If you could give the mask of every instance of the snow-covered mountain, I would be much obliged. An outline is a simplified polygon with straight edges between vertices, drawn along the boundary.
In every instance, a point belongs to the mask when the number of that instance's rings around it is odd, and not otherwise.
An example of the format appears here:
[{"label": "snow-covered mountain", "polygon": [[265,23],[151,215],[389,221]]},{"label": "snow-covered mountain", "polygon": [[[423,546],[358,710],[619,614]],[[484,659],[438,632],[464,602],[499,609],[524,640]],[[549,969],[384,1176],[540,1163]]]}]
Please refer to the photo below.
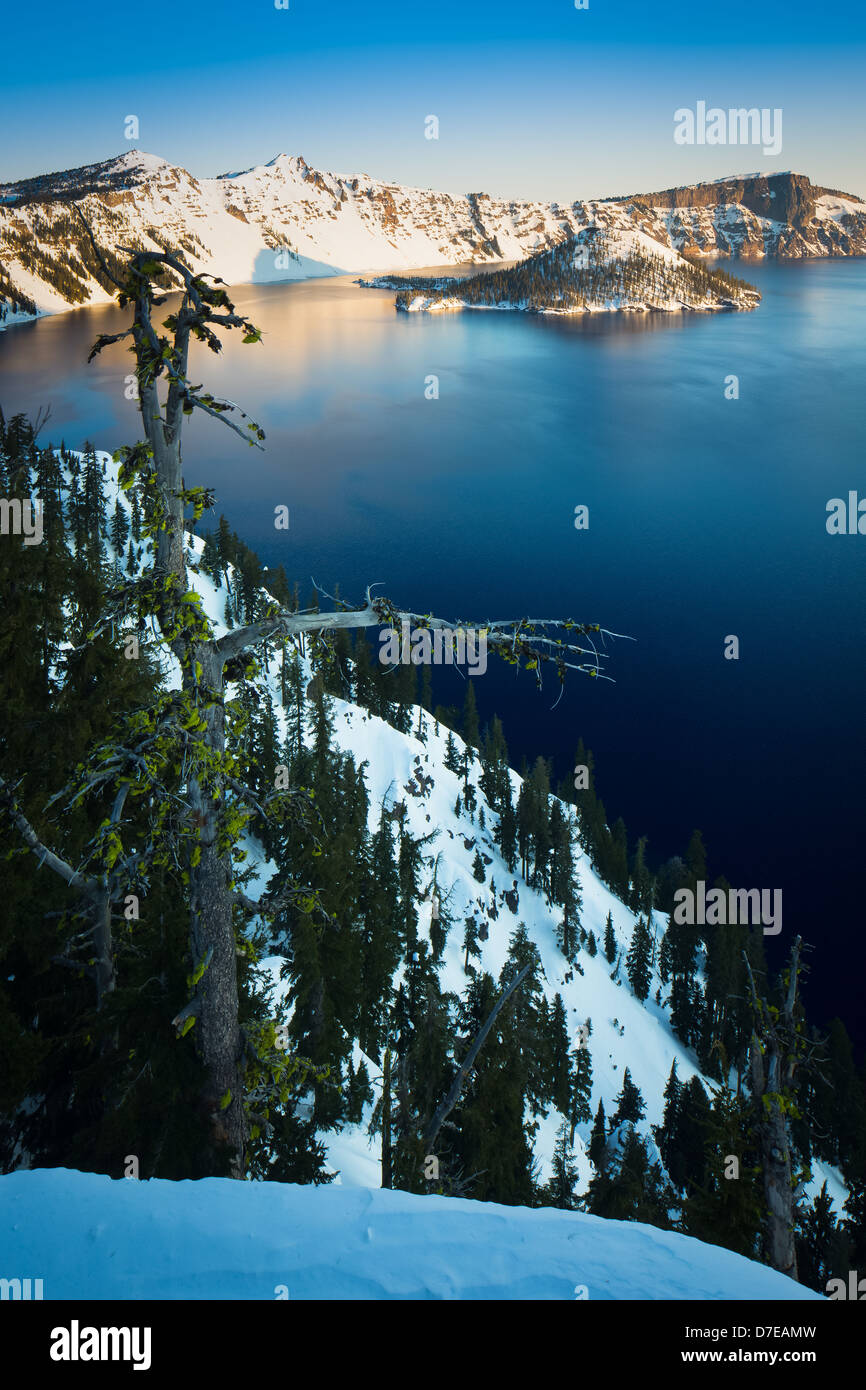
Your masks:
[{"label": "snow-covered mountain", "polygon": [[760,175],[617,199],[554,203],[497,199],[482,192],[459,196],[385,182],[366,175],[343,175],[313,170],[301,156],[280,155],[264,165],[203,180],[159,157],[133,150],[104,162],[0,186],[0,324],[110,300],[112,293],[72,204],[79,203],[101,249],[109,255],[121,247],[169,248],[182,252],[194,269],[222,276],[229,283],[263,283],[356,271],[398,271],[438,265],[479,264],[521,260],[591,226],[618,233],[637,229],[663,248],[704,255],[797,257],[866,254],[866,204],[856,196],[814,186],[801,174]]}]

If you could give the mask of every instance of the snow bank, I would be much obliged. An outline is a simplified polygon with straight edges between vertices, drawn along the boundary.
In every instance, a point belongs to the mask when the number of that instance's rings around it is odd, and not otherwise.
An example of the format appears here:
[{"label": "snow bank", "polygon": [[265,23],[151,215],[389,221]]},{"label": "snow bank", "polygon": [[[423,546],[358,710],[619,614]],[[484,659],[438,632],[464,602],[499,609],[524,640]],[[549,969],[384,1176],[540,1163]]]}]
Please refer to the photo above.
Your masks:
[{"label": "snow bank", "polygon": [[4,1275],[43,1277],[45,1299],[453,1299],[817,1300],[822,1297],[774,1271],[721,1248],[646,1226],[549,1209],[535,1210],[392,1191],[235,1182],[222,1178],[179,1182],[126,1180],[62,1169],[19,1171],[0,1178],[0,1246]]}]

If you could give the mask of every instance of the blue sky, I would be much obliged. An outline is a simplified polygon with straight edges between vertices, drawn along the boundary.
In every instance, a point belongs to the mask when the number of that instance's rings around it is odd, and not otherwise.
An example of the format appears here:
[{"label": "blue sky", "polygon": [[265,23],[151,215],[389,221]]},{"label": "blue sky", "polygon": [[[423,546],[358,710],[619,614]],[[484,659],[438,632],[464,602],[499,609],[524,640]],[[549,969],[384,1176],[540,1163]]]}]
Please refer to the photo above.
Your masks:
[{"label": "blue sky", "polygon": [[[7,60],[0,100],[0,179],[8,180],[97,160],[136,145],[206,176],[267,161],[279,152],[303,154],[316,167],[362,173],[455,192],[473,190],[508,196],[569,199],[651,189],[739,172],[797,169],[821,183],[866,194],[865,11],[850,0],[823,11],[813,3],[739,0],[703,10],[679,0],[653,5],[635,0],[589,0],[589,9],[577,11],[572,0],[400,0],[289,0],[289,10],[276,10],[273,0],[180,4],[146,10],[95,0],[81,9],[51,0],[7,11],[3,37]],[[778,157],[754,147],[677,146],[673,139],[675,109],[708,105],[782,108],[784,140]],[[134,113],[140,120],[139,140],[125,140],[123,119]],[[424,139],[425,116],[439,118],[439,140]]]}]

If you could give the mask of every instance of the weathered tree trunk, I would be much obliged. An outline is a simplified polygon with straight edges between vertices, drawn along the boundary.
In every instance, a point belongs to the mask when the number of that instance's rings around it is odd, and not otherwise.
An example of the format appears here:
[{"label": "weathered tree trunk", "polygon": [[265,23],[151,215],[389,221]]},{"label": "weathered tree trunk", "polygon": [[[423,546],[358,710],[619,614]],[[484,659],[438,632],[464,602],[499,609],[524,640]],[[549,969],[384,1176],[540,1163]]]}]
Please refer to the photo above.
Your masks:
[{"label": "weathered tree trunk", "polygon": [[[208,961],[198,986],[194,1009],[196,1045],[207,1075],[201,1104],[210,1126],[213,1152],[205,1157],[205,1167],[220,1173],[227,1149],[229,1176],[242,1179],[247,1126],[244,1111],[236,948],[233,918],[232,867],[230,854],[219,853],[219,821],[225,798],[213,799],[213,787],[206,789],[193,777],[187,788],[191,818],[197,829],[198,864],[190,863],[190,954],[194,969]],[[155,571],[160,578],[176,578],[178,594],[186,590],[180,432],[182,414],[170,388],[164,421],[155,385],[140,390],[142,420],[153,452],[159,496],[166,515],[166,524],[157,533]],[[225,734],[223,661],[213,641],[171,642],[183,669],[183,688],[194,697],[207,724],[201,737],[209,751],[221,758],[225,750]],[[159,619],[164,632],[172,621],[176,610],[170,597]],[[201,705],[200,694],[202,687],[218,697],[214,703]]]},{"label": "weathered tree trunk", "polygon": [[382,1171],[382,1188],[392,1189],[391,1108],[391,1048],[387,1048],[384,1055],[383,1078],[382,1135],[381,1163]]},{"label": "weathered tree trunk", "polygon": [[786,1119],[773,1095],[778,1088],[779,1058],[768,1043],[767,1049],[770,1059],[766,1082],[764,1076],[764,1059],[755,1037],[752,1049],[752,1089],[764,1110],[764,1117],[757,1127],[762,1163],[764,1192],[767,1209],[765,1232],[767,1258],[774,1268],[797,1281],[798,1277],[794,1231],[794,1204],[790,1153]]},{"label": "weathered tree trunk", "polygon": [[105,887],[94,899],[94,920],[95,976],[97,995],[97,1008],[101,1009],[107,995],[114,991],[116,982],[113,952],[111,917],[112,898],[109,888]]},{"label": "weathered tree trunk", "polygon": [[795,1206],[788,1125],[782,1102],[791,1092],[797,1067],[802,1055],[795,1011],[802,939],[797,937],[792,947],[784,1001],[781,1009],[771,1009],[767,1001],[759,997],[748,957],[744,954],[755,1010],[756,1024],[750,1047],[751,1094],[759,1112],[756,1131],[760,1149],[767,1214],[765,1224],[766,1255],[772,1266],[794,1280],[798,1279],[795,1239]]}]

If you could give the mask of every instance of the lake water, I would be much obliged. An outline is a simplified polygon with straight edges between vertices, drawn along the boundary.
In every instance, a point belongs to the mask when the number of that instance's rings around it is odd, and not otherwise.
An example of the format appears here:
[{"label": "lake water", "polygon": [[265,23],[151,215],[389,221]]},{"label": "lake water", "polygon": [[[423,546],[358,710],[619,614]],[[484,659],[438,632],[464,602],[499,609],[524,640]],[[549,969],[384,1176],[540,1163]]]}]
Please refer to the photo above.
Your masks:
[{"label": "lake water", "polygon": [[[866,536],[828,536],[826,502],[856,489],[865,497],[866,261],[733,266],[762,290],[764,302],[754,314],[564,318],[481,312],[434,316],[397,314],[391,292],[362,290],[348,278],[235,290],[235,302],[264,329],[264,344],[244,347],[229,335],[221,357],[198,351],[193,378],[239,402],[267,431],[266,453],[253,452],[217,423],[195,417],[185,447],[185,482],[215,486],[219,509],[268,564],[282,562],[307,595],[311,574],[325,588],[360,598],[371,580],[398,603],[453,618],[569,614],[635,637],[612,648],[613,685],[574,675],[555,710],[555,681],[539,696],[530,675],[494,668],[475,682],[481,716],[502,715],[513,760],[543,752],[565,776],[579,735],[595,753],[599,788],[611,818],[622,813],[632,840],[646,832],[651,859],[683,851],[695,825],[705,833],[711,878],[722,872],[735,886],[783,889],[783,935],[769,944],[777,957],[797,930],[817,946],[809,989],[814,1014],[857,1020],[863,988],[850,962],[861,960],[863,795],[866,774],[864,675]],[[7,414],[50,404],[53,416],[42,437],[112,449],[141,435],[134,405],[123,398],[132,359],[120,345],[86,366],[87,350],[98,332],[116,331],[127,318],[114,308],[78,311],[0,333],[0,405]],[[290,506],[290,531],[274,532],[274,506]],[[740,660],[723,659],[728,634],[740,638]],[[576,505],[589,506],[589,530],[574,529]],[[724,399],[725,377],[739,378],[739,400]],[[436,375],[440,398],[425,399],[425,382]],[[454,676],[440,699],[463,699]]]}]

